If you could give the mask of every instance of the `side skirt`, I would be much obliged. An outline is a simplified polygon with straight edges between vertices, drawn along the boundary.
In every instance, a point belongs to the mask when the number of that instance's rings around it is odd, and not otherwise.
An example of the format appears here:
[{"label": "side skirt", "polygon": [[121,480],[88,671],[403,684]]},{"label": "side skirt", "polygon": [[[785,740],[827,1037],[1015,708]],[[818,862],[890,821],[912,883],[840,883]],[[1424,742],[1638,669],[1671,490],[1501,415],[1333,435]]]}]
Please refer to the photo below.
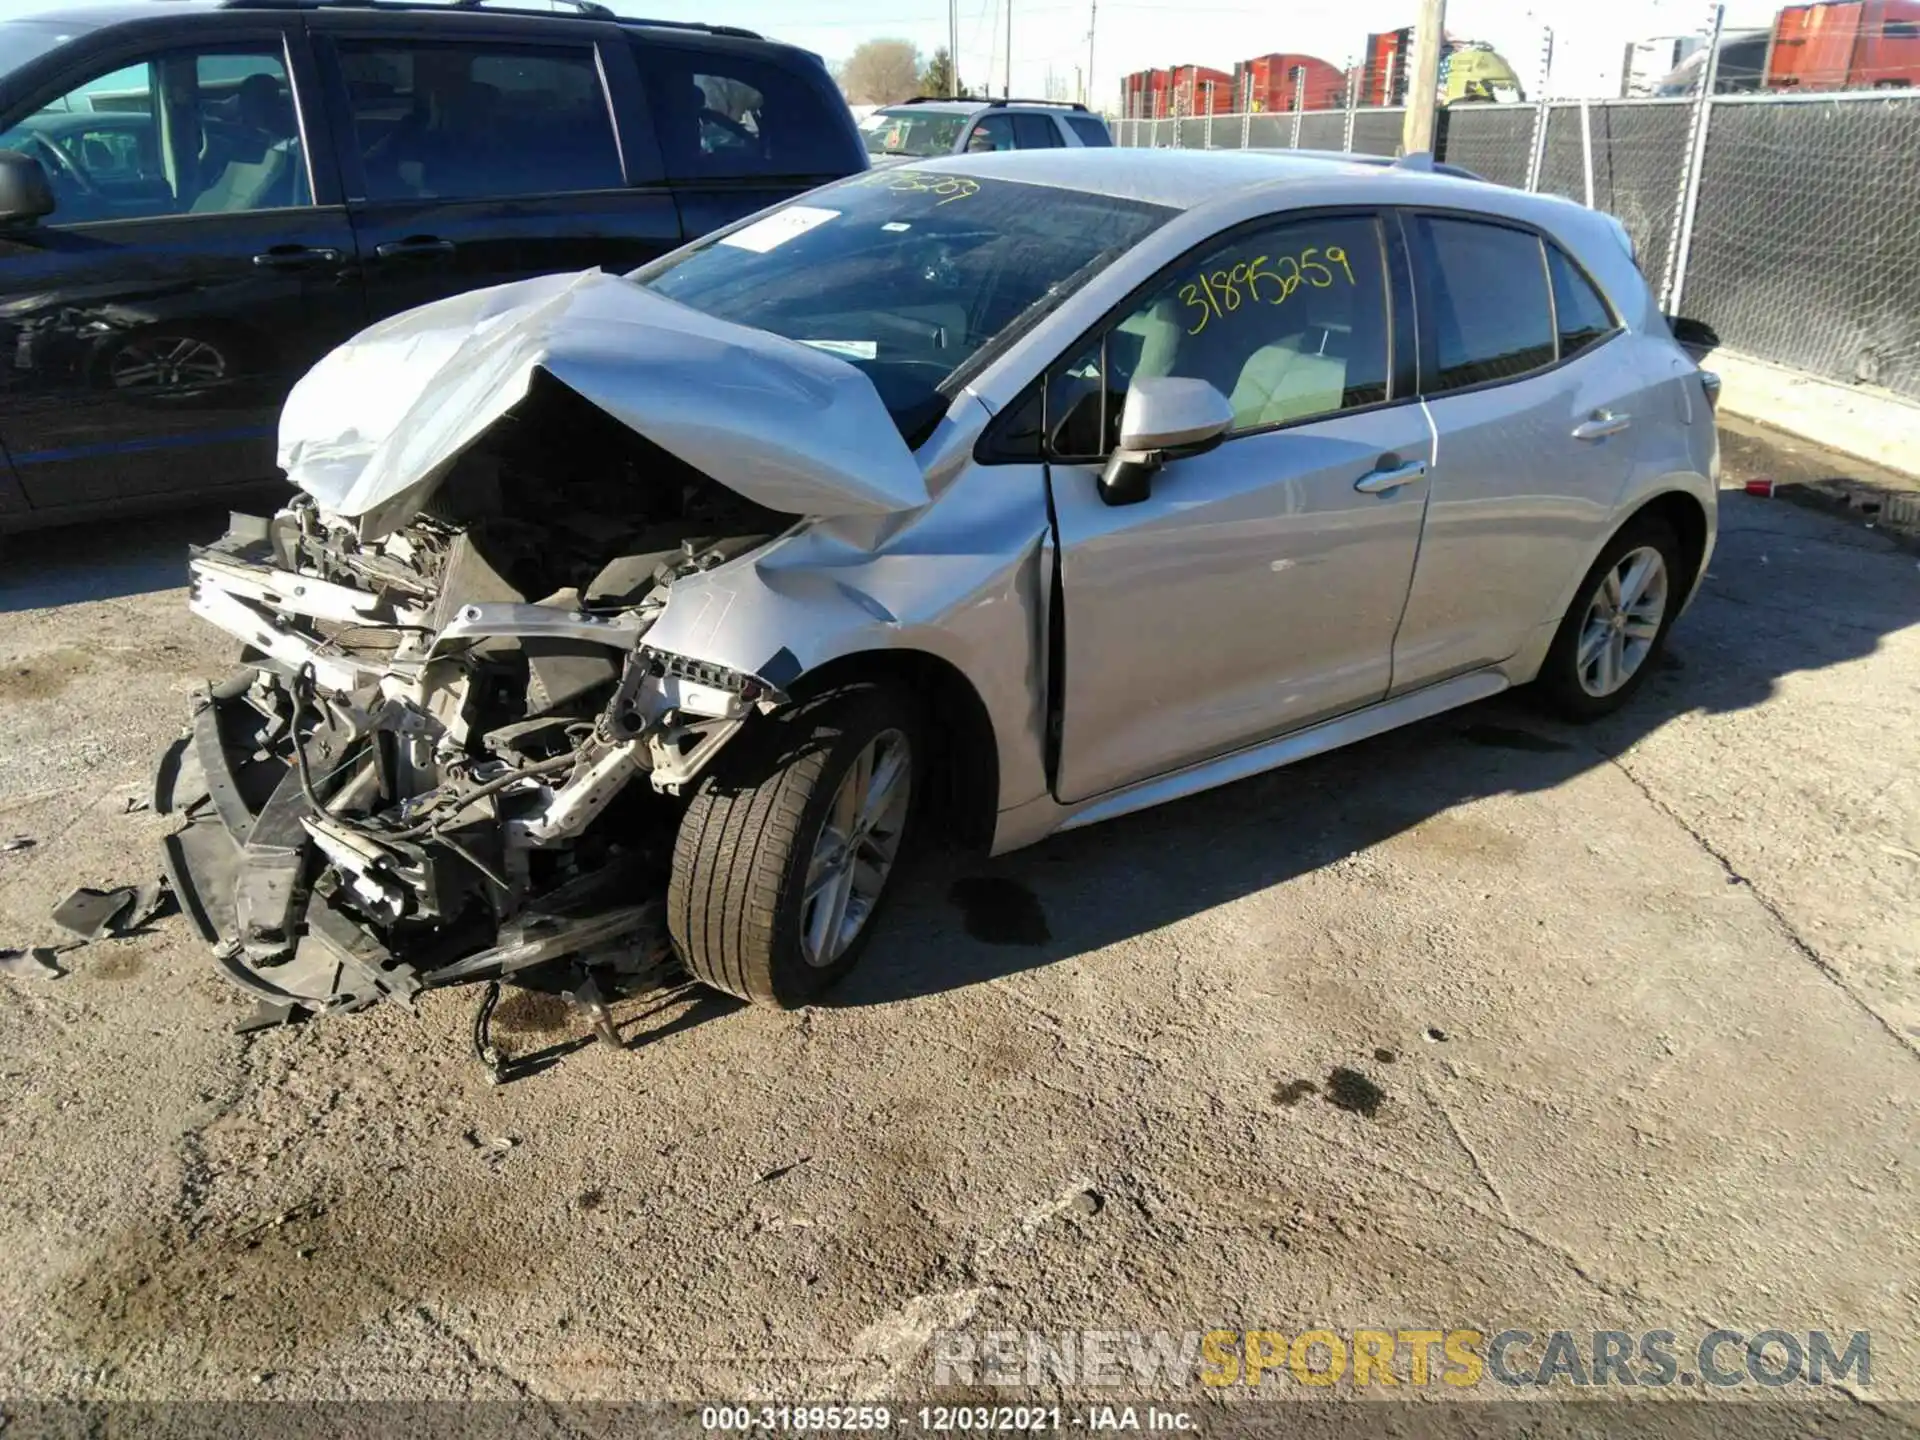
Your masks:
[{"label": "side skirt", "polygon": [[1095,824],[1234,782],[1406,726],[1441,713],[1494,696],[1509,688],[1510,680],[1500,669],[1483,669],[1380,702],[1366,708],[1072,805],[1062,805],[1046,797],[1000,813],[993,850],[1000,854],[1038,841],[1051,833]]}]

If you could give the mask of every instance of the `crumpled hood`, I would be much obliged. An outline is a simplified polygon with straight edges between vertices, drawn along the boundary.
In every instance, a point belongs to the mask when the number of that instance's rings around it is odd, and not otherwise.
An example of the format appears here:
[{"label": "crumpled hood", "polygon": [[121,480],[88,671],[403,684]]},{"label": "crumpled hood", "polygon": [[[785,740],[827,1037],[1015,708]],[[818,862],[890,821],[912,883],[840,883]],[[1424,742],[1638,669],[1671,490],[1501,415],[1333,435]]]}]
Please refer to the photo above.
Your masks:
[{"label": "crumpled hood", "polygon": [[888,514],[924,506],[929,498],[920,468],[867,377],[844,360],[782,337],[708,316],[598,270],[532,279],[449,297],[380,322],[330,353],[295,386],[281,414],[278,459],[291,480],[330,512],[357,521],[363,538],[378,538],[410,520],[460,456],[526,394],[535,370],[543,370],[636,432],[750,501],[787,513],[816,516]]}]

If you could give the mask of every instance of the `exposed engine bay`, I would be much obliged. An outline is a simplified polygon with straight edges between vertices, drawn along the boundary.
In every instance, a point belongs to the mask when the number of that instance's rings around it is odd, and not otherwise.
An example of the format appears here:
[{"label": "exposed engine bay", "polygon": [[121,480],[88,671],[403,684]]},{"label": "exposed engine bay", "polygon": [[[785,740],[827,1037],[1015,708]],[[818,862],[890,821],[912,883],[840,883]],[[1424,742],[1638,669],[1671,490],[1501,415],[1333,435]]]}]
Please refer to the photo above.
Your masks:
[{"label": "exposed engine bay", "polygon": [[647,635],[677,581],[753,552],[797,519],[746,500],[542,373],[523,401],[456,460],[414,520],[374,537],[304,494],[270,520],[236,516],[227,536],[192,555],[191,609],[241,642],[240,668],[197,698],[189,730],[164,756],[156,781],[155,807],[187,821],[166,844],[172,885],[229,975],[267,1005],[294,1014],[347,1009],[457,981],[495,978],[567,955],[620,972],[654,964],[666,945],[658,900],[683,790],[753,713],[786,701],[768,680],[648,648]]}]

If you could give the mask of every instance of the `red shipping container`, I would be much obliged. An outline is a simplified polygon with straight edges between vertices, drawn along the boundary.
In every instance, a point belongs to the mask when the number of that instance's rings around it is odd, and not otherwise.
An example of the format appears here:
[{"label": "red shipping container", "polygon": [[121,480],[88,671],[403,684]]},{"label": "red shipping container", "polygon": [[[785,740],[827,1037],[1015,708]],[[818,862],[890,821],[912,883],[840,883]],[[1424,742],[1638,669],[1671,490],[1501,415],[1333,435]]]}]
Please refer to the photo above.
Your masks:
[{"label": "red shipping container", "polygon": [[1233,75],[1209,67],[1194,65],[1173,66],[1171,102],[1174,108],[1171,112],[1183,116],[1231,113],[1234,108]]},{"label": "red shipping container", "polygon": [[1341,109],[1345,103],[1345,77],[1338,68],[1314,56],[1280,52],[1239,62],[1235,68],[1235,109],[1250,108],[1256,112],[1292,111],[1296,92],[1296,71],[1304,71],[1303,110]]},{"label": "red shipping container", "polygon": [[1826,0],[1822,3],[1786,6],[1777,14],[1768,49],[1765,84],[1774,88],[1833,89],[1910,87],[1920,82],[1920,4],[1912,0]]}]

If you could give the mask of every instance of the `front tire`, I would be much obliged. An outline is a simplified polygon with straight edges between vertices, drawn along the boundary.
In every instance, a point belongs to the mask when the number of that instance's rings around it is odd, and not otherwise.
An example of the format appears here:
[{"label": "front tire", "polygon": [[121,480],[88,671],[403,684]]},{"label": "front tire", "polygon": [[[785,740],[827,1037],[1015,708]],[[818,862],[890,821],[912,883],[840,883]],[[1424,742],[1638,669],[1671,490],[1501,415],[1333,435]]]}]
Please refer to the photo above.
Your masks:
[{"label": "front tire", "polygon": [[668,928],[681,958],[698,980],[743,999],[789,1006],[804,1005],[851,970],[872,933],[873,921],[899,858],[910,814],[918,750],[913,709],[903,696],[879,685],[855,684],[833,690],[752,725],[721,753],[699,783],[677,832],[668,896]]},{"label": "front tire", "polygon": [[1544,661],[1538,681],[1541,696],[1569,720],[1587,721],[1612,713],[1632,698],[1654,667],[1687,590],[1681,547],[1671,528],[1657,517],[1645,516],[1630,522],[1611,540],[1581,584]]}]

